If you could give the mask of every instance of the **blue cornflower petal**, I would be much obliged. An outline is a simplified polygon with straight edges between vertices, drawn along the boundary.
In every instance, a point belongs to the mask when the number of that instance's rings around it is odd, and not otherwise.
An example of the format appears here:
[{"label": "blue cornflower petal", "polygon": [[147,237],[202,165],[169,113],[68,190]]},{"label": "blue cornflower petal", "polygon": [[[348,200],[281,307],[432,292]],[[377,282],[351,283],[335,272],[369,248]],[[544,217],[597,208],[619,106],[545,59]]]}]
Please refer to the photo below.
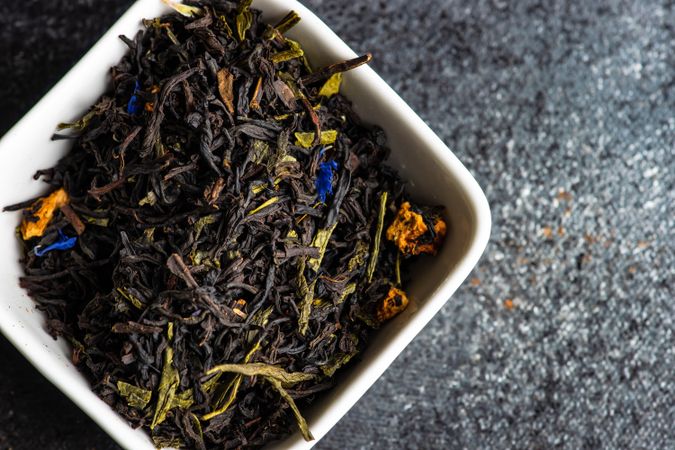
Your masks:
[{"label": "blue cornflower petal", "polygon": [[333,186],[332,186],[334,175],[334,171],[337,170],[338,166],[336,162],[332,160],[326,162],[320,163],[315,184],[319,200],[325,203],[326,196],[333,193]]},{"label": "blue cornflower petal", "polygon": [[128,103],[127,108],[127,112],[132,115],[140,112],[141,108],[137,94],[141,90],[141,86],[138,80],[136,80],[134,90],[132,95]]},{"label": "blue cornflower petal", "polygon": [[61,229],[58,232],[59,236],[58,240],[52,244],[43,248],[40,246],[36,246],[34,250],[35,255],[39,257],[43,256],[47,253],[54,250],[67,250],[72,248],[76,245],[77,237],[69,237],[64,234]]}]

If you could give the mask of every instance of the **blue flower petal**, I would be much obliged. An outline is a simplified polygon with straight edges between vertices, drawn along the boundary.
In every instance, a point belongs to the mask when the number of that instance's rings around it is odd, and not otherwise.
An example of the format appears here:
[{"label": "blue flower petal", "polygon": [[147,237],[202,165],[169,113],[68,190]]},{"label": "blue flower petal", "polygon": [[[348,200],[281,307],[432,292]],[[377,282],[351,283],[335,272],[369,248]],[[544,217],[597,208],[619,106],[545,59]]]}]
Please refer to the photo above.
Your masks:
[{"label": "blue flower petal", "polygon": [[338,164],[333,160],[331,160],[326,162],[320,163],[315,184],[319,200],[324,203],[327,195],[332,195],[333,191],[333,186],[332,186],[334,175],[334,171],[338,169]]},{"label": "blue flower petal", "polygon": [[69,237],[64,234],[61,229],[59,232],[59,239],[55,242],[46,247],[42,248],[42,246],[36,246],[34,250],[35,255],[39,257],[43,256],[47,253],[54,250],[67,250],[72,248],[76,245],[77,237]]},{"label": "blue flower petal", "polygon": [[136,94],[141,90],[141,86],[138,80],[136,80],[134,90],[132,96],[131,96],[127,106],[127,112],[132,115],[136,114],[142,110],[141,106],[139,102],[138,96]]}]

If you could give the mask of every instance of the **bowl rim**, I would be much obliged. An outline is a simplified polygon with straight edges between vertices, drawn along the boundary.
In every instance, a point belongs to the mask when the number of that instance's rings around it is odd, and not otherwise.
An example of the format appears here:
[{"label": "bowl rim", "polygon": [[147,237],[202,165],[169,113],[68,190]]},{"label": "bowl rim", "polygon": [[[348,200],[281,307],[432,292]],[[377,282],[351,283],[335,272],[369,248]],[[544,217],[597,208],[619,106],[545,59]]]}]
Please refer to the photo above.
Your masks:
[{"label": "bowl rim", "polygon": [[[387,95],[388,107],[397,109],[417,130],[421,137],[428,145],[428,149],[452,174],[474,216],[471,221],[476,225],[467,239],[469,244],[463,256],[411,319],[405,323],[384,350],[369,362],[363,361],[368,367],[353,386],[348,386],[338,400],[327,408],[328,412],[310,425],[317,440],[308,443],[303,441],[298,432],[277,444],[272,444],[271,448],[308,449],[320,440],[361,397],[448,300],[476,265],[489,240],[491,225],[490,209],[486,197],[475,179],[454,154],[430,128],[372,68],[364,66],[355,71],[356,82],[368,83],[371,89],[379,89]],[[102,401],[92,403],[91,398],[99,399],[90,391],[90,395],[84,395],[50,367],[48,358],[54,358],[38,343],[29,344],[34,340],[29,331],[17,326],[10,318],[0,313],[0,331],[27,359],[32,365],[88,415],[108,434],[123,447],[137,449],[147,447],[149,440],[144,440],[120,417]],[[116,40],[119,34],[127,34],[131,22],[138,28],[139,18],[144,17],[148,10],[158,10],[157,5],[161,0],[138,0],[121,16],[82,57],[0,140],[0,151],[9,143],[28,131],[29,125],[47,107],[66,93],[73,80],[84,75],[98,53],[102,52],[111,40]],[[302,18],[303,24],[330,41],[331,51],[349,58],[356,56],[349,46],[310,10],[295,0],[256,0],[253,7],[262,2],[275,4],[286,10],[295,10]]]}]

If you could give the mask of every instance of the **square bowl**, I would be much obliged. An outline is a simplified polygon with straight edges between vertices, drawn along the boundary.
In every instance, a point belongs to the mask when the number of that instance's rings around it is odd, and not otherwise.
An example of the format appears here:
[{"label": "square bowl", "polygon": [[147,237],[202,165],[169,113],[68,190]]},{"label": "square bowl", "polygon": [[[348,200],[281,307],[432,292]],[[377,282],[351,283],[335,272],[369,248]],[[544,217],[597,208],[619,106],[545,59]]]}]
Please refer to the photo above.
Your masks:
[{"label": "square bowl", "polygon": [[[342,91],[352,102],[357,113],[367,122],[379,125],[386,132],[391,153],[390,163],[408,183],[408,192],[421,203],[445,205],[449,228],[448,238],[437,257],[424,259],[414,267],[408,291],[411,298],[411,306],[377,332],[359,362],[342,374],[336,386],[303,412],[316,439],[323,437],[367,390],[446,302],[475,266],[488,241],[491,221],[488,203],[477,182],[451,151],[389,86],[369,67],[363,66],[345,74]],[[31,179],[36,170],[53,166],[70,148],[69,141],[51,141],[56,122],[78,119],[107,88],[109,68],[117,63],[127,50],[118,35],[133,36],[140,27],[141,19],[159,16],[169,10],[158,0],[140,0],[131,7],[81,60],[0,141],[0,207],[45,193],[45,186]],[[145,432],[133,429],[90,390],[89,384],[70,361],[70,351],[64,339],[54,340],[44,331],[44,318],[17,282],[22,272],[19,262],[20,250],[15,233],[19,218],[18,213],[1,213],[0,218],[0,248],[6,249],[0,261],[0,330],[35,367],[84,411],[124,448],[136,450],[154,449],[153,444]],[[355,53],[317,17],[305,7],[293,0],[255,0],[252,6],[263,11],[263,20],[272,23],[294,9],[303,20],[288,34],[300,42],[313,65],[318,66],[355,57]],[[308,449],[317,441],[306,443],[297,432],[285,440],[271,444],[270,448]]]}]

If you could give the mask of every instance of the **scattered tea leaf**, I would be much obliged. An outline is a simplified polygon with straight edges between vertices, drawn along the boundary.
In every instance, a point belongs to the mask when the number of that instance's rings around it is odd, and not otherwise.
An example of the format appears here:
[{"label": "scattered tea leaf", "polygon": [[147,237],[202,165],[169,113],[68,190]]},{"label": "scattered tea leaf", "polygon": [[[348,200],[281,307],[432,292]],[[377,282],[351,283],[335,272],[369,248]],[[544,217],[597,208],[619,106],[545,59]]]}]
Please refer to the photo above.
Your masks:
[{"label": "scattered tea leaf", "polygon": [[388,194],[385,190],[380,196],[380,203],[375,236],[373,240],[373,247],[367,270],[367,278],[368,282],[371,282],[377,264],[377,260],[379,255],[381,238],[384,225],[384,219],[386,211],[386,206]]},{"label": "scattered tea leaf", "polygon": [[265,376],[265,378],[279,393],[284,400],[288,403],[292,410],[304,439],[309,442],[315,439],[309,430],[308,424],[300,412],[292,397],[284,390],[283,383],[279,379],[269,376]]},{"label": "scattered tea leaf", "polygon": [[152,391],[138,387],[122,381],[117,381],[117,387],[121,396],[124,397],[130,407],[141,409],[145,408],[150,401],[152,396]]},{"label": "scattered tea leaf", "polygon": [[339,93],[340,88],[343,77],[343,75],[340,71],[339,73],[333,74],[324,84],[321,88],[319,92],[319,96],[330,97]]},{"label": "scattered tea leaf", "polygon": [[169,410],[171,409],[177,389],[180,383],[179,372],[173,367],[173,349],[170,344],[173,338],[173,323],[169,323],[167,334],[169,342],[164,352],[162,372],[158,389],[158,396],[155,411],[150,428],[153,429],[164,421]]}]

